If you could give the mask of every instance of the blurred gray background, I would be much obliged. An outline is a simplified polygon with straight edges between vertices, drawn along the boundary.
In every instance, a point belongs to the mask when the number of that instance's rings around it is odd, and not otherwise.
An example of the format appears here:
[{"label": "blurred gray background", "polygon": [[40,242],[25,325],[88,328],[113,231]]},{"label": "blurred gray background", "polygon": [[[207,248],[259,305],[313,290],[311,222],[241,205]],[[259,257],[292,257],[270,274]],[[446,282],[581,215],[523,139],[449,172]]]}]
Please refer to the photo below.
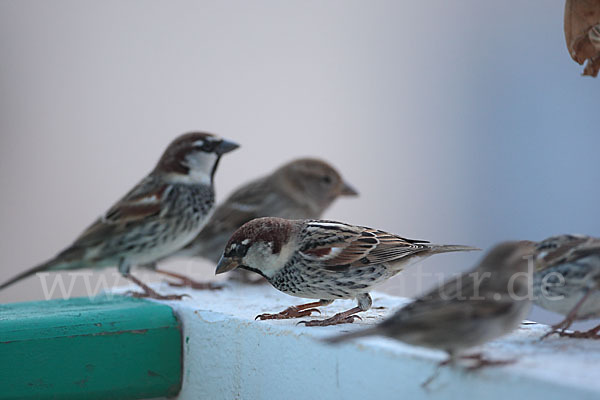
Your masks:
[{"label": "blurred gray background", "polygon": [[[4,1],[0,2],[0,183],[3,189],[0,211],[0,281],[55,255],[150,170],[170,140],[188,130],[208,130],[243,144],[241,149],[224,157],[216,179],[219,200],[244,181],[264,174],[291,158],[308,155],[326,158],[362,193],[359,199],[341,199],[326,213],[328,218],[376,227],[411,237],[446,243],[470,244],[486,248],[501,240],[519,238],[538,240],[555,233],[574,232],[600,235],[599,215],[600,81],[579,76],[583,68],[570,59],[563,39],[563,1],[538,0],[493,2],[469,1],[195,1]],[[441,278],[435,276],[420,280],[420,273],[450,273],[472,266],[481,254],[438,255],[385,285],[387,292],[407,296],[417,294]],[[39,278],[31,278],[0,293],[0,303],[44,298]],[[203,262],[180,261],[167,264],[168,268],[210,277],[215,268]],[[554,323],[561,317],[534,309],[533,319]],[[72,295],[85,293],[82,282],[76,282]]]}]

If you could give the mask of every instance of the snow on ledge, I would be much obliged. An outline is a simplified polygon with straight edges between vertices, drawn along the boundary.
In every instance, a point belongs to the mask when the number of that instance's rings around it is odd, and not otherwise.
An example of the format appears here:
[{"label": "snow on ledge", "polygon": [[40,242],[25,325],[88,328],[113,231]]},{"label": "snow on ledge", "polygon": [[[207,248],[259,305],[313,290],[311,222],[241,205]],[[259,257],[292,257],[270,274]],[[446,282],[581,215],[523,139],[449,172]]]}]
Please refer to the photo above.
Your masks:
[{"label": "snow on ledge", "polygon": [[[184,371],[183,386],[178,399],[353,399],[497,399],[600,399],[600,341],[550,337],[540,343],[539,339],[549,327],[540,324],[526,325],[511,335],[476,349],[492,359],[517,359],[517,363],[506,366],[486,368],[472,373],[456,368],[443,368],[439,375],[426,390],[420,384],[432,375],[438,362],[446,357],[444,352],[406,345],[390,339],[378,338],[363,339],[338,346],[324,344],[317,339],[360,328],[374,323],[410,300],[373,292],[373,307],[384,307],[361,314],[363,320],[350,324],[326,327],[307,327],[296,324],[298,320],[255,321],[254,316],[266,312],[278,312],[291,305],[301,304],[304,300],[284,295],[268,285],[245,286],[227,282],[227,288],[219,291],[201,291],[171,288],[163,284],[155,287],[162,293],[188,293],[192,298],[169,302],[182,321],[184,332]],[[355,301],[337,301],[321,310],[324,314],[306,318],[324,318],[353,307]]]}]

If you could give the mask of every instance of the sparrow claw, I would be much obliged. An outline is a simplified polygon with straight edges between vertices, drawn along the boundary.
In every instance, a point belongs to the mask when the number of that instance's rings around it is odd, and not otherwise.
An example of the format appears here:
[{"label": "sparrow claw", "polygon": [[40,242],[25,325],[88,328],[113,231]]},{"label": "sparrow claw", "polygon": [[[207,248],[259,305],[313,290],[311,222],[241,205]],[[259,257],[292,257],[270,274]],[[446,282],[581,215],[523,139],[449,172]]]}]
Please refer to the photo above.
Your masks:
[{"label": "sparrow claw", "polygon": [[297,325],[301,324],[305,324],[305,326],[327,326],[344,324],[349,323],[353,323],[355,319],[363,320],[360,316],[355,315],[351,315],[346,317],[338,317],[334,316],[323,320],[301,321],[298,322]]},{"label": "sparrow claw", "polygon": [[302,312],[303,313],[309,312],[309,313],[305,315],[301,315],[304,316],[310,316],[312,312],[316,312],[320,314],[321,314],[321,311],[320,310],[315,308],[310,308],[312,309],[308,309]]},{"label": "sparrow claw", "polygon": [[191,298],[191,296],[187,294],[177,295],[173,294],[171,295],[158,295],[160,296],[156,299],[163,300],[181,300],[184,298]]},{"label": "sparrow claw", "polygon": [[276,314],[262,313],[264,314],[260,314],[255,317],[255,320],[259,320],[278,319],[283,319],[284,317],[280,314]]},{"label": "sparrow claw", "polygon": [[144,293],[136,292],[129,290],[122,294],[123,296],[127,296],[135,298],[138,298],[143,297]]},{"label": "sparrow claw", "polygon": [[543,335],[539,340],[542,341],[548,337],[555,333],[558,333],[558,330],[552,329],[551,330]]},{"label": "sparrow claw", "polygon": [[313,308],[300,311],[295,307],[290,307],[285,310],[279,313],[275,314],[268,314],[268,313],[257,315],[254,320],[282,319],[286,319],[299,318],[309,316],[314,312],[318,312],[320,314],[320,310]]},{"label": "sparrow claw", "polygon": [[[492,360],[488,359],[481,353],[475,353],[477,354],[465,355],[460,356],[460,359],[473,360],[477,362],[473,365],[464,368],[468,372],[473,372],[482,368],[492,366],[500,366],[512,364],[518,361],[516,359],[506,360]],[[441,366],[453,365],[454,362],[452,358],[439,362],[433,374],[423,382],[422,382],[421,386],[427,391],[429,386],[439,375]]]},{"label": "sparrow claw", "polygon": [[189,279],[187,280],[183,280],[179,282],[168,282],[168,285],[172,287],[189,287],[193,289],[200,290],[222,290],[225,286],[210,282],[199,282]]},{"label": "sparrow claw", "polygon": [[[467,367],[466,366],[466,371],[471,372],[478,370],[485,367],[494,366],[500,366],[512,364],[516,363],[517,361],[516,359],[504,360],[493,360],[487,359],[482,356],[473,358],[477,360],[477,364]],[[465,358],[464,356],[460,358]]]},{"label": "sparrow claw", "polygon": [[585,339],[600,340],[600,335],[598,334],[598,330],[594,329],[591,330],[583,332],[579,331],[569,332],[559,332],[560,337],[568,337],[572,338]]},{"label": "sparrow claw", "polygon": [[551,330],[545,334],[540,338],[540,342],[541,341],[550,336],[553,334],[558,333],[560,337],[565,336],[574,337],[570,335],[572,334],[571,333],[567,333],[566,330],[571,324],[573,322],[568,319],[565,319],[565,320],[561,322],[551,326]]},{"label": "sparrow claw", "polygon": [[177,294],[165,295],[161,295],[156,292],[150,292],[148,293],[127,291],[129,292],[125,292],[125,295],[130,296],[136,298],[149,298],[159,300],[181,300],[185,297],[191,298],[191,296],[187,294],[175,295]]}]

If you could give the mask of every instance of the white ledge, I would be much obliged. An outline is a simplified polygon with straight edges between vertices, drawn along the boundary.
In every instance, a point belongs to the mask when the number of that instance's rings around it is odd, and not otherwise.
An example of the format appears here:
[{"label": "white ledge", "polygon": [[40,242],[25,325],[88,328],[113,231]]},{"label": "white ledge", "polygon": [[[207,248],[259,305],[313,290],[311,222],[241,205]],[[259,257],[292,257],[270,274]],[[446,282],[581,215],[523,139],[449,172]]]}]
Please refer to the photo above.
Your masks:
[{"label": "white ledge", "polygon": [[[192,298],[169,302],[184,323],[184,383],[178,399],[333,399],[452,399],[479,398],[504,400],[511,398],[544,399],[600,399],[600,341],[551,337],[540,343],[539,338],[549,328],[542,324],[527,325],[510,335],[474,350],[483,352],[491,359],[517,359],[516,363],[506,366],[485,368],[470,374],[459,368],[444,368],[426,391],[420,384],[434,372],[437,363],[446,358],[445,353],[407,345],[385,338],[363,339],[339,346],[323,344],[319,339],[375,323],[409,300],[372,292],[374,307],[386,307],[361,314],[363,319],[352,324],[326,327],[307,327],[296,324],[298,320],[254,321],[255,315],[266,312],[278,312],[291,305],[301,304],[303,300],[285,295],[268,286],[245,286],[228,283],[228,288],[220,291],[179,290],[162,285],[157,288],[164,293],[188,293]],[[322,309],[323,314],[308,318],[323,318],[355,306],[354,301],[338,301]]]}]

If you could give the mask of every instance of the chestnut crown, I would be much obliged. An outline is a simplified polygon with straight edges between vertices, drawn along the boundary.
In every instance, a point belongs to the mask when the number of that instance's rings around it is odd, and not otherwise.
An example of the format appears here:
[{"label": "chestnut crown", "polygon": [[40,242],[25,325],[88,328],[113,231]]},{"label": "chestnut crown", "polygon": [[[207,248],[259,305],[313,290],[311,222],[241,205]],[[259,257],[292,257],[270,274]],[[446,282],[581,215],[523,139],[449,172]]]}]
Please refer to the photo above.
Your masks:
[{"label": "chestnut crown", "polygon": [[170,143],[157,164],[154,170],[155,173],[159,173],[187,175],[193,180],[207,180],[212,182],[219,161],[222,155],[236,149],[240,146],[233,142],[225,140],[213,134],[202,132],[189,132],[178,137]]}]

